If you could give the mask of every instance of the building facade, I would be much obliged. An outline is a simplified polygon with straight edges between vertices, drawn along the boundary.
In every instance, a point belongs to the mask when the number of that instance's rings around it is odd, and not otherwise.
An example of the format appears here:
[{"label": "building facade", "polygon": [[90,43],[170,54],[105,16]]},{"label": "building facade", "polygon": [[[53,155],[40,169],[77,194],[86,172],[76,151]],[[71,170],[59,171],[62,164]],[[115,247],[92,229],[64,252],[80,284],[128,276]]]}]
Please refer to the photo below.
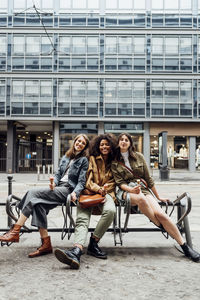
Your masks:
[{"label": "building facade", "polygon": [[35,171],[39,165],[54,165],[54,169],[58,167],[59,158],[63,155],[77,133],[86,133],[91,137],[102,132],[111,132],[115,134],[128,131],[133,137],[137,150],[143,152],[151,168],[158,168],[158,134],[162,131],[168,131],[168,165],[172,168],[185,168],[191,171],[197,170],[200,163],[200,152],[197,148],[200,144],[200,14],[200,0],[0,0],[0,172],[12,172]]}]

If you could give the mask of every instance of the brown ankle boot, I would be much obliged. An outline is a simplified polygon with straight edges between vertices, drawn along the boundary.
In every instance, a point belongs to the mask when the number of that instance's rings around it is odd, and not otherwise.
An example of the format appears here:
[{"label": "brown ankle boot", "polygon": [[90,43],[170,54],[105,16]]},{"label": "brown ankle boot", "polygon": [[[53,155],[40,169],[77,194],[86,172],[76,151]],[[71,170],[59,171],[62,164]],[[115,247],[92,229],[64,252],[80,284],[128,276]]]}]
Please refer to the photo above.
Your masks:
[{"label": "brown ankle boot", "polygon": [[50,236],[48,236],[46,237],[41,239],[42,243],[42,244],[39,248],[38,247],[36,251],[29,254],[29,258],[33,258],[39,256],[47,254],[52,253],[52,247],[51,243]]},{"label": "brown ankle boot", "polygon": [[19,242],[19,235],[21,227],[21,226],[16,224],[14,225],[13,225],[11,229],[6,233],[4,235],[0,236],[0,241],[3,242]]}]

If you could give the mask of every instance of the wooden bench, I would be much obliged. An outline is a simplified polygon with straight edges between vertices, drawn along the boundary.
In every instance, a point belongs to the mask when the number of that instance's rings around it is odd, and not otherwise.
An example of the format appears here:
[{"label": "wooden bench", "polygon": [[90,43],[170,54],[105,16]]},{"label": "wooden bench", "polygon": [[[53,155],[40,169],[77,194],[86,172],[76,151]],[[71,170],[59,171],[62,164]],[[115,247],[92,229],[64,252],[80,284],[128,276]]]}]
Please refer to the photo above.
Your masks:
[{"label": "wooden bench", "polygon": [[[122,234],[130,232],[159,232],[163,233],[167,237],[168,237],[167,233],[162,229],[158,227],[154,226],[153,228],[143,228],[133,227],[129,226],[129,220],[131,213],[132,215],[130,197],[127,197],[127,201],[125,207],[122,206],[119,201],[116,205],[116,212],[112,227],[108,228],[107,232],[112,232],[113,234],[115,247],[117,245],[123,245],[123,238]],[[188,245],[192,247],[192,242],[189,223],[188,216],[191,210],[192,205],[191,198],[189,194],[185,192],[179,196],[173,201],[171,203],[167,204],[163,202],[159,203],[165,209],[169,216],[171,216],[175,209],[177,221],[176,223],[181,234],[184,235]],[[72,213],[73,209],[77,207],[71,202],[70,194],[65,202],[67,203],[61,205],[63,217],[63,228],[48,228],[48,232],[61,232],[61,239],[63,240],[67,234],[69,240],[74,230],[75,226],[75,222]],[[12,194],[8,196],[6,203],[6,211],[8,215],[15,223],[19,217],[19,210],[16,204],[22,199]],[[38,231],[38,228],[29,228],[25,224],[21,230],[22,233],[29,233]],[[122,219],[123,209],[124,208],[125,220],[122,225]],[[95,228],[90,227],[88,232],[93,232]],[[134,214],[141,214],[137,210]],[[6,243],[0,242],[2,246]],[[169,208],[171,210],[169,213]]]}]

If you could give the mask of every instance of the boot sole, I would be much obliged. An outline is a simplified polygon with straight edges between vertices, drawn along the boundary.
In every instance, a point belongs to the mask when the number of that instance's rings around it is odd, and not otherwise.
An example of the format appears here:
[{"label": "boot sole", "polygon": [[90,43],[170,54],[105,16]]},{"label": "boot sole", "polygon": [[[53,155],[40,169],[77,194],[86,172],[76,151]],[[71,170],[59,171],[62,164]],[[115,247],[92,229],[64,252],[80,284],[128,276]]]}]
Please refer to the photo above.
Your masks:
[{"label": "boot sole", "polygon": [[94,252],[87,251],[87,255],[90,255],[100,259],[107,259],[107,256],[98,256],[93,253]]},{"label": "boot sole", "polygon": [[53,251],[52,250],[47,252],[42,252],[35,254],[31,255],[30,253],[28,256],[30,258],[38,257],[44,255],[51,254]]},{"label": "boot sole", "polygon": [[54,253],[56,257],[61,263],[69,265],[71,269],[79,269],[79,265],[80,266],[78,263],[68,256],[67,255],[65,252],[59,249],[56,249]]}]

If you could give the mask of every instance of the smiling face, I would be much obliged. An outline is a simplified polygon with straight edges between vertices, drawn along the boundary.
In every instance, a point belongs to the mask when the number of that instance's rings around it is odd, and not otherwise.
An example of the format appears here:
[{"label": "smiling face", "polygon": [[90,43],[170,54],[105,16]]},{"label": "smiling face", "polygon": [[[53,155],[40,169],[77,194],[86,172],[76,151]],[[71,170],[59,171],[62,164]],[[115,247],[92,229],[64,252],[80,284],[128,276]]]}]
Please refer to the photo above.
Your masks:
[{"label": "smiling face", "polygon": [[79,136],[75,142],[74,145],[74,150],[80,152],[86,147],[87,142],[83,136]]},{"label": "smiling face", "polygon": [[102,139],[99,145],[99,149],[101,154],[104,156],[106,156],[110,153],[111,149],[109,142],[105,139]]},{"label": "smiling face", "polygon": [[122,135],[119,141],[120,152],[127,152],[131,144],[128,137],[126,135]]}]

